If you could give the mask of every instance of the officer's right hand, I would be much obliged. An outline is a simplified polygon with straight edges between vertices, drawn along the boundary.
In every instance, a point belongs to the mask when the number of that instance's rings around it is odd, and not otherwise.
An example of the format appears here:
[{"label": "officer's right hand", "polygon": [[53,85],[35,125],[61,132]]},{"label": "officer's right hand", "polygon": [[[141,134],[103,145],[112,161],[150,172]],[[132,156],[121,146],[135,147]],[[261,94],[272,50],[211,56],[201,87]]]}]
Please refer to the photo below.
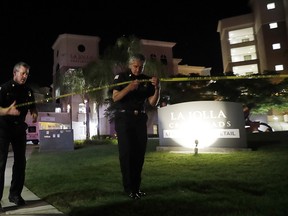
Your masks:
[{"label": "officer's right hand", "polygon": [[132,91],[138,88],[140,82],[138,80],[134,80],[132,81],[131,81],[127,87],[129,90],[130,91]]}]

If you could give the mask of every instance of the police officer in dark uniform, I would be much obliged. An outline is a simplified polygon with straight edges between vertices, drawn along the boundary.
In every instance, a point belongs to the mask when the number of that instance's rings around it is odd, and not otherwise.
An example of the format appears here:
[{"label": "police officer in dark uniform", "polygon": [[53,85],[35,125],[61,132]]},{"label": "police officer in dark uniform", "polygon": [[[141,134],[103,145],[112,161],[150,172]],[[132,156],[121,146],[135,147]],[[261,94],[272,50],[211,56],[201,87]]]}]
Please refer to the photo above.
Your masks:
[{"label": "police officer in dark uniform", "polygon": [[27,125],[25,122],[26,115],[29,110],[33,120],[36,123],[38,115],[35,102],[33,91],[25,84],[29,74],[30,66],[23,62],[18,62],[13,69],[13,79],[3,84],[0,88],[0,107],[7,107],[15,102],[20,114],[15,116],[8,115],[0,116],[0,199],[2,199],[4,187],[5,172],[10,142],[12,146],[14,157],[14,163],[12,169],[12,177],[8,200],[18,205],[24,205],[25,201],[21,195],[25,180],[26,158],[26,133]]},{"label": "police officer in dark uniform", "polygon": [[[116,112],[115,113],[115,130],[117,134],[120,166],[122,175],[122,181],[125,192],[133,199],[139,199],[146,194],[140,190],[142,168],[144,163],[147,141],[147,115],[145,112],[145,106],[146,102],[152,106],[156,106],[159,100],[160,91],[159,84],[159,79],[156,77],[151,77],[142,73],[145,65],[145,57],[141,54],[134,54],[130,56],[128,64],[129,70],[125,72],[117,74],[114,79],[113,86],[113,94],[112,98],[115,103]],[[122,82],[127,82],[128,84],[121,85]]]}]

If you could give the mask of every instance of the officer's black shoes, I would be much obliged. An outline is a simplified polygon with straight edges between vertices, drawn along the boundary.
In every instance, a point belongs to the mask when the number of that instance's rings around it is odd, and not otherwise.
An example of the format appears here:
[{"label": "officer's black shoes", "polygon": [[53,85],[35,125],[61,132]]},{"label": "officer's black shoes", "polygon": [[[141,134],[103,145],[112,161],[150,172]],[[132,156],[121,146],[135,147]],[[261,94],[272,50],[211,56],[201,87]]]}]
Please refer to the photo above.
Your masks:
[{"label": "officer's black shoes", "polygon": [[8,198],[10,202],[16,204],[17,206],[21,206],[26,204],[24,199],[20,196],[9,196],[9,198]]},{"label": "officer's black shoes", "polygon": [[135,200],[141,199],[141,197],[146,196],[146,193],[142,191],[139,190],[138,192],[131,192],[129,195],[129,197]]},{"label": "officer's black shoes", "polygon": [[141,197],[146,196],[146,193],[144,191],[140,191],[140,190],[136,193]]},{"label": "officer's black shoes", "polygon": [[1,202],[0,205],[0,216],[1,214],[1,213],[5,212],[3,208]]},{"label": "officer's black shoes", "polygon": [[129,195],[129,197],[135,200],[141,199],[141,196],[137,193],[131,192]]}]

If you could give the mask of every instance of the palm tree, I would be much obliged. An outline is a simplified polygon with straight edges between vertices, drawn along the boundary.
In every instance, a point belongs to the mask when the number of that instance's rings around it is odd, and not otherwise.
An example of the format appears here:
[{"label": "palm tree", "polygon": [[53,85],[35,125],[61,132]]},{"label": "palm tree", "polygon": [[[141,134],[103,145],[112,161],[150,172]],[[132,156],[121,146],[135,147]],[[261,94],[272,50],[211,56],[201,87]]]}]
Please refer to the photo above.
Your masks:
[{"label": "palm tree", "polygon": [[[100,139],[100,107],[108,103],[109,103],[108,94],[109,96],[109,90],[108,86],[112,83],[114,75],[119,72],[123,70],[127,67],[126,64],[129,55],[128,48],[127,48],[130,40],[136,43],[137,39],[133,37],[129,40],[124,37],[122,37],[117,40],[115,45],[111,47],[106,48],[103,56],[98,60],[90,62],[87,66],[83,68],[83,72],[85,79],[86,84],[88,87],[88,94],[90,98],[96,102],[96,110],[98,122],[97,127],[97,138]],[[136,45],[132,45],[135,47]]]},{"label": "palm tree", "polygon": [[100,139],[100,107],[106,104],[107,102],[108,89],[107,87],[111,82],[113,78],[113,74],[112,69],[113,64],[114,63],[109,60],[101,59],[100,60],[91,62],[85,67],[83,69],[83,73],[85,78],[85,82],[88,87],[87,94],[88,94],[90,99],[96,102],[96,110],[98,122],[97,127],[97,138]]},{"label": "palm tree", "polygon": [[65,98],[67,96],[80,95],[80,96],[82,100],[85,105],[86,113],[86,120],[85,124],[86,128],[86,140],[90,140],[90,118],[89,114],[90,112],[89,103],[89,99],[87,96],[87,85],[84,78],[83,71],[81,68],[77,68],[79,69],[68,70],[65,74],[62,81],[62,87],[64,94]]}]

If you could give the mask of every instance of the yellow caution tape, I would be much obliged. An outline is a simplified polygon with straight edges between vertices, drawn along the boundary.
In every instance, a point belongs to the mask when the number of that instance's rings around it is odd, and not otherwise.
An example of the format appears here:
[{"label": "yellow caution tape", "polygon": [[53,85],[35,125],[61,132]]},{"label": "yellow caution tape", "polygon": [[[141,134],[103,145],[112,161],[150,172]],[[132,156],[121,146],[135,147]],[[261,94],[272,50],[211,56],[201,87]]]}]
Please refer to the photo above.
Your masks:
[{"label": "yellow caution tape", "polygon": [[[215,80],[213,81],[220,80],[227,80],[248,79],[256,79],[283,78],[288,78],[288,74],[282,74],[280,75],[263,75],[243,76],[208,76],[190,77],[186,77],[166,78],[159,78],[160,82],[177,82],[192,81],[196,81]],[[112,87],[128,84],[132,81],[126,81],[120,83],[101,86],[99,87],[91,88],[84,90],[80,92],[77,92],[65,94],[59,96],[48,98],[33,102],[29,102],[16,105],[16,107],[20,107],[29,105],[35,103],[41,103],[50,101],[75,95],[82,94],[90,92],[97,91],[108,88],[114,88]],[[151,82],[149,81],[151,80],[148,79],[144,80],[139,80],[139,82]]]}]

